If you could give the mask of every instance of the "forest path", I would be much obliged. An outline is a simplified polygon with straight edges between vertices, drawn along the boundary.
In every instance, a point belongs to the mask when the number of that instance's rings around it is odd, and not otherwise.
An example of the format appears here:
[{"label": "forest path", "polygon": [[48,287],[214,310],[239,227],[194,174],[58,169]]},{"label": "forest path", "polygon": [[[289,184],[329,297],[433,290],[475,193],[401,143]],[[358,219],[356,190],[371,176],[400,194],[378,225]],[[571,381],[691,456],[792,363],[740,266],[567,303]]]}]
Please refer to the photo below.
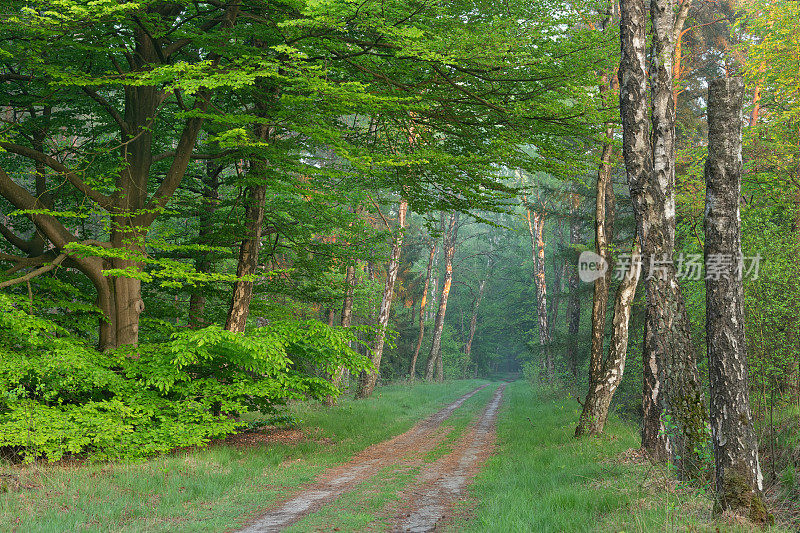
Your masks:
[{"label": "forest path", "polygon": [[499,408],[502,402],[506,384],[502,384],[495,392],[492,398],[476,423],[458,441],[454,447],[454,451],[442,457],[421,472],[415,484],[405,491],[405,503],[391,530],[397,532],[421,532],[436,531],[438,525],[445,517],[456,501],[466,496],[466,489],[485,461],[493,452],[495,437],[495,425]]},{"label": "forest path", "polygon": [[[276,504],[264,514],[239,531],[239,533],[261,533],[282,531],[306,516],[319,510],[385,469],[398,470],[419,467],[425,463],[427,455],[443,442],[452,428],[442,427],[442,422],[449,418],[464,402],[488,386],[488,384],[477,388],[417,424],[410,430],[391,439],[367,448],[347,463],[329,469],[317,477],[316,481]],[[459,438],[453,452],[426,466],[418,478],[400,498],[406,501],[403,521],[399,521],[392,530],[431,531],[449,505],[466,487],[467,480],[473,476],[491,444],[494,422],[505,385],[500,385],[477,423],[472,426],[465,436]],[[335,530],[335,524],[330,524],[328,530]]]}]

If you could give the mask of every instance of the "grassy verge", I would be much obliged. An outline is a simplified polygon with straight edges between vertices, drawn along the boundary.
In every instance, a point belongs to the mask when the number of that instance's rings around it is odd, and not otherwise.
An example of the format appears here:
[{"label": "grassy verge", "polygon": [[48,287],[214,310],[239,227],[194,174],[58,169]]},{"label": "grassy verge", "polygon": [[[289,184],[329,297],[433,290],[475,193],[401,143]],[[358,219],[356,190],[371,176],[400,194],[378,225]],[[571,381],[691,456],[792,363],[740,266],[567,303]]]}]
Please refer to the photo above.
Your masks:
[{"label": "grassy verge", "polygon": [[311,480],[325,467],[345,461],[358,451],[407,430],[417,421],[486,381],[470,380],[440,384],[394,385],[378,389],[372,399],[359,401],[343,400],[338,407],[326,408],[317,404],[298,404],[291,407],[291,414],[301,421],[304,437],[298,442],[289,444],[273,443],[249,447],[214,445],[206,449],[181,451],[140,463],[67,464],[19,466],[0,464],[0,472],[14,476],[25,489],[0,494],[0,531],[40,532],[89,531],[170,531],[222,531],[234,527],[298,486]]},{"label": "grassy verge", "polygon": [[572,436],[579,415],[577,402],[562,395],[533,390],[524,380],[508,385],[498,422],[498,453],[491,458],[471,489],[471,511],[464,510],[466,517],[449,525],[452,531],[500,532],[599,531],[627,532],[674,531],[753,531],[753,526],[724,518],[714,521],[711,514],[712,502],[706,491],[678,486],[664,467],[642,461],[634,454],[625,452],[639,445],[636,429],[612,417],[602,437],[577,440]]}]

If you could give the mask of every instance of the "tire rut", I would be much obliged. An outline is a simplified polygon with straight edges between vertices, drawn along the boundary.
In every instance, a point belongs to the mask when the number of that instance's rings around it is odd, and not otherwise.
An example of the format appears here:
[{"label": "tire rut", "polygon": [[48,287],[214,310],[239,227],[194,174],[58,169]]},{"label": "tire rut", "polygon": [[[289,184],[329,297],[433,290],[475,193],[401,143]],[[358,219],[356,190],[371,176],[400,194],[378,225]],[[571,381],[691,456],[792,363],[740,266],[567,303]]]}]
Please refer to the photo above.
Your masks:
[{"label": "tire rut", "polygon": [[415,425],[412,429],[389,440],[370,446],[345,464],[333,467],[320,474],[315,482],[286,499],[273,505],[271,509],[237,532],[240,533],[268,533],[281,531],[306,516],[351,490],[360,483],[371,477],[384,467],[402,462],[408,456],[419,458],[432,449],[445,436],[439,430],[442,422],[448,418],[467,400],[490,385],[486,384],[466,394]]},{"label": "tire rut", "polygon": [[441,458],[423,471],[414,487],[409,490],[410,495],[402,507],[406,511],[396,520],[391,532],[411,532],[415,533],[435,531],[448,511],[457,500],[465,495],[467,487],[482,465],[492,452],[495,435],[495,424],[499,408],[502,402],[505,385],[504,383],[497,390],[475,426],[457,443],[455,451]]}]

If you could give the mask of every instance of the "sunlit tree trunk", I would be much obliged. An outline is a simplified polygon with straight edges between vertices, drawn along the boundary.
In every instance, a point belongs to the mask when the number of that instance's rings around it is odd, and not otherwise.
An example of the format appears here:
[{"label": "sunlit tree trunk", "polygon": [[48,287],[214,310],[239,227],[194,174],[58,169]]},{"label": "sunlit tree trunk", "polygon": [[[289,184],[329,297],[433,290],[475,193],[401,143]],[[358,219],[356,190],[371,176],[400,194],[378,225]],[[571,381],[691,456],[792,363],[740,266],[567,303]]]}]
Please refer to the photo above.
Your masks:
[{"label": "sunlit tree trunk", "polygon": [[423,292],[420,304],[419,317],[419,332],[416,346],[411,360],[409,372],[409,379],[414,382],[416,373],[416,364],[423,340],[424,336],[425,322],[425,316],[427,301],[427,297],[436,255],[438,240],[433,240],[430,250],[426,276],[424,286]]},{"label": "sunlit tree trunk", "polygon": [[763,489],[757,443],[750,406],[747,352],[743,306],[742,261],[739,202],[741,193],[742,149],[742,104],[744,85],[742,78],[714,79],[709,88],[708,111],[709,143],[705,170],[706,188],[705,244],[704,253],[707,266],[714,258],[723,258],[729,268],[718,277],[706,275],[707,320],[706,324],[710,386],[710,415],[715,462],[715,485],[720,511],[729,510],[747,513],[759,522],[767,518],[761,496]]},{"label": "sunlit tree trunk", "polygon": [[537,294],[537,312],[539,332],[539,342],[543,360],[543,366],[550,381],[554,379],[555,374],[551,350],[551,337],[548,320],[547,289],[545,269],[545,243],[543,234],[544,228],[544,218],[541,212],[532,210],[526,206],[526,219],[531,240],[534,263],[534,278]]},{"label": "sunlit tree trunk", "polygon": [[435,320],[431,346],[426,366],[425,380],[431,381],[436,377],[437,381],[443,380],[443,362],[441,358],[441,343],[448,298],[451,286],[453,274],[453,259],[457,237],[458,221],[458,212],[453,212],[450,216],[447,230],[445,234],[444,245],[445,269],[441,293],[439,297],[439,305]]},{"label": "sunlit tree trunk", "polygon": [[398,216],[398,222],[387,270],[386,279],[383,296],[378,318],[377,333],[371,355],[371,360],[373,364],[373,371],[361,372],[356,397],[365,398],[371,395],[376,385],[379,374],[382,355],[385,343],[386,329],[388,324],[395,284],[399,269],[399,263],[408,206],[408,201],[403,197],[399,203]]}]

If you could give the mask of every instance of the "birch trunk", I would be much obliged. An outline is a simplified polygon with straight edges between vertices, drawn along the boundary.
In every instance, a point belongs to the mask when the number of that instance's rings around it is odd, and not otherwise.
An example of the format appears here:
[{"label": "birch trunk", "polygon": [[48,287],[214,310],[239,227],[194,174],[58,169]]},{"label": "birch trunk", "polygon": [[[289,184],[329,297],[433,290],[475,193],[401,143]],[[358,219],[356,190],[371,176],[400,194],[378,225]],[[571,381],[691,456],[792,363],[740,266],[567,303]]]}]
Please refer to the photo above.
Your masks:
[{"label": "birch trunk", "polygon": [[748,369],[743,307],[742,262],[739,201],[741,193],[742,149],[742,105],[744,86],[742,78],[714,79],[709,88],[708,111],[709,139],[705,176],[706,181],[705,236],[705,263],[722,258],[729,268],[718,276],[711,276],[707,267],[706,288],[707,318],[706,326],[710,384],[710,415],[715,462],[715,487],[718,497],[717,510],[748,514],[756,521],[762,522],[767,518],[762,498],[763,486],[756,439],[750,406]]},{"label": "birch trunk", "polygon": [[[606,125],[605,136],[597,177],[596,188],[597,193],[595,211],[595,251],[606,263],[610,265],[610,245],[607,229],[608,218],[613,218],[613,214],[607,215],[606,209],[608,205],[607,198],[611,176],[611,160],[613,153],[612,141],[614,134],[614,126]],[[602,369],[607,310],[612,269],[608,268],[604,275],[595,280],[594,287],[592,310],[592,321],[591,344],[589,367],[589,383],[599,381]],[[610,90],[610,83],[606,73],[601,78],[600,90],[602,95],[606,95]]]},{"label": "birch trunk", "polygon": [[646,279],[645,334],[643,356],[644,377],[642,446],[654,457],[675,460],[680,477],[690,476],[700,464],[696,452],[702,444],[705,422],[704,406],[686,311],[672,258],[674,253],[675,203],[674,147],[675,119],[672,86],[672,61],[677,27],[672,1],[652,0],[650,7],[653,34],[650,72],[652,111],[652,133],[648,139],[645,55],[645,5],[643,0],[622,0],[621,5],[621,31],[622,57],[620,69],[620,104],[623,127],[623,149],[629,186],[645,265],[649,266]]},{"label": "birch trunk", "polygon": [[398,226],[394,240],[388,265],[385,286],[377,324],[378,330],[371,356],[374,369],[368,372],[362,372],[359,379],[358,389],[356,394],[356,398],[365,398],[371,395],[376,385],[379,374],[382,354],[385,343],[386,329],[388,324],[395,284],[399,269],[399,263],[408,206],[408,202],[405,198],[401,198],[398,213]]},{"label": "birch trunk", "polygon": [[640,275],[638,260],[640,254],[638,243],[635,243],[631,256],[631,267],[625,275],[618,288],[615,300],[612,322],[612,333],[608,356],[604,360],[597,375],[590,376],[590,385],[576,432],[576,437],[601,434],[608,417],[611,402],[615,391],[621,382],[624,373],[629,337],[629,325],[633,302]]},{"label": "birch trunk", "polygon": [[547,292],[545,268],[545,243],[543,235],[544,225],[544,218],[540,212],[532,211],[528,208],[525,213],[532,245],[532,253],[534,261],[534,278],[537,294],[537,310],[539,333],[539,342],[543,360],[542,361],[548,380],[552,382],[555,376],[554,368],[551,350],[551,338],[548,319]]},{"label": "birch trunk", "polygon": [[443,362],[441,358],[441,343],[448,298],[452,282],[452,264],[457,236],[458,212],[453,212],[449,218],[448,228],[444,239],[445,270],[442,289],[439,298],[439,304],[434,325],[431,348],[426,365],[425,380],[432,381],[435,376],[437,381],[443,381]]}]

